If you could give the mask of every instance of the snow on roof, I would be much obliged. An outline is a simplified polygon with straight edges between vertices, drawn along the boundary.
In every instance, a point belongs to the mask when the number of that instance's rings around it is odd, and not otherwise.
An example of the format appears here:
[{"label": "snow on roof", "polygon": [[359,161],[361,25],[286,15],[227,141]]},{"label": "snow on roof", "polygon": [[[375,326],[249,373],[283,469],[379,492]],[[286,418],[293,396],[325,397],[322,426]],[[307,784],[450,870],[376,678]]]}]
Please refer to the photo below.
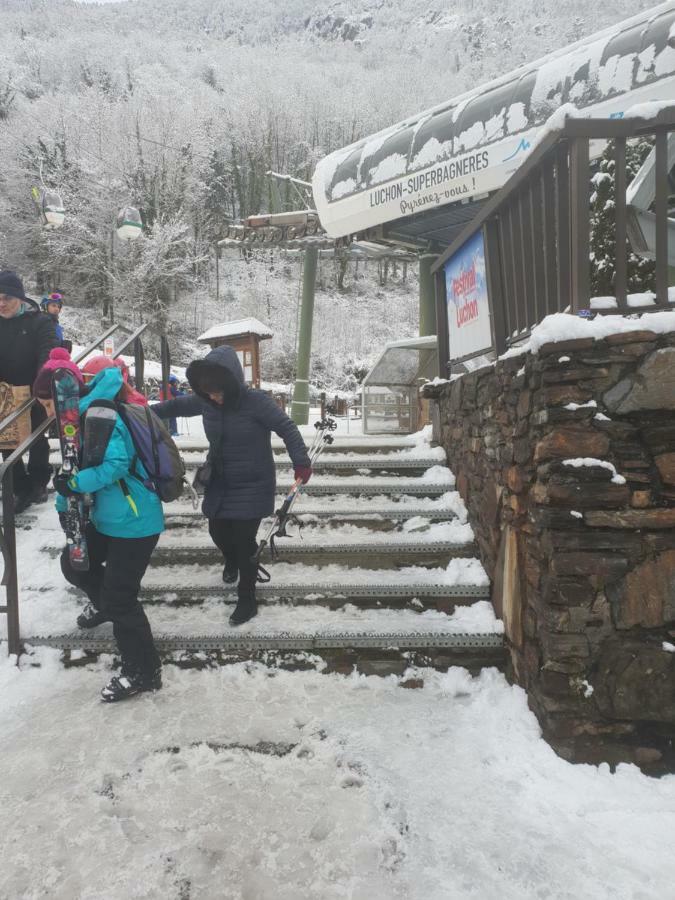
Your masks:
[{"label": "snow on roof", "polygon": [[273,338],[273,333],[271,329],[255,318],[250,317],[243,319],[217,324],[213,326],[196,339],[200,342],[209,342],[214,339],[221,338],[234,337],[246,334],[253,334],[257,335],[262,339]]}]

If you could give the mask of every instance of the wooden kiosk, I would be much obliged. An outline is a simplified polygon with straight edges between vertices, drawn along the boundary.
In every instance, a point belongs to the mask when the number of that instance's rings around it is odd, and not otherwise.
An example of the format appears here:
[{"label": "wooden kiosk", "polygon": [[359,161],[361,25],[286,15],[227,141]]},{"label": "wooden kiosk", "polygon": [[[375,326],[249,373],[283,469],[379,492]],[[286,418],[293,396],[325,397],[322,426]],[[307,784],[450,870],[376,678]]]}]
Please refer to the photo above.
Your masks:
[{"label": "wooden kiosk", "polygon": [[212,349],[225,344],[230,346],[236,351],[243,369],[246,383],[251,387],[260,388],[261,377],[260,373],[261,365],[260,342],[273,337],[273,332],[265,325],[255,318],[247,318],[231,322],[227,322],[215,325],[198,337],[198,342],[208,344]]}]

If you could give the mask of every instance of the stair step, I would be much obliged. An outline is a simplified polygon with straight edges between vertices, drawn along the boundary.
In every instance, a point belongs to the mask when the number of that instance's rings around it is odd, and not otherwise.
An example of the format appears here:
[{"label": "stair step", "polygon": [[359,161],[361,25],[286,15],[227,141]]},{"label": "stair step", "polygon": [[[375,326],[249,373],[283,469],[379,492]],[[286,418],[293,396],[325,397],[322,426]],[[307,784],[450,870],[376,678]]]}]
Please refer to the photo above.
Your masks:
[{"label": "stair step", "polygon": [[[447,541],[417,543],[413,542],[321,544],[287,542],[282,539],[276,543],[280,560],[295,561],[307,560],[310,564],[343,562],[368,568],[396,568],[403,565],[432,566],[445,566],[450,560],[472,558],[476,553],[476,545],[472,542],[455,543]],[[176,564],[210,564],[217,558],[218,550],[211,544],[188,546],[173,546],[160,543],[153,554],[151,562],[152,566]],[[48,541],[41,547],[55,557],[62,551],[62,542]],[[266,554],[261,562],[266,567],[277,565]]]},{"label": "stair step", "polygon": [[[491,638],[485,642],[477,640],[472,635],[469,641],[462,641],[459,636],[452,645],[413,648],[387,646],[327,647],[314,645],[309,649],[287,649],[253,648],[227,645],[214,648],[204,647],[199,639],[190,639],[186,647],[183,639],[178,644],[168,640],[159,646],[159,651],[165,665],[172,665],[185,669],[204,669],[252,661],[274,669],[289,671],[313,670],[328,674],[350,674],[355,670],[364,675],[377,676],[404,676],[407,671],[432,668],[445,672],[451,667],[462,667],[475,674],[488,667],[506,670],[508,656],[505,645]],[[63,662],[65,667],[79,667],[91,663],[101,652],[114,653],[116,648],[108,641],[85,647],[77,640],[77,636],[69,634],[31,640],[63,649]],[[414,674],[411,679],[400,682],[403,687],[422,687],[420,677]]]},{"label": "stair step", "polygon": [[[324,561],[329,564],[338,561],[370,568],[395,568],[402,565],[412,565],[443,566],[452,559],[475,557],[477,546],[472,542],[430,541],[421,542],[385,541],[334,544],[326,543],[294,542],[279,539],[276,545],[280,560],[296,561],[307,560],[311,565]],[[187,546],[183,540],[183,546],[174,546],[160,543],[153,555],[153,564],[192,563],[212,563],[218,552],[212,544]],[[262,562],[266,566],[275,564],[265,555]]]},{"label": "stair step", "polygon": [[[310,482],[301,489],[304,496],[329,496],[334,495],[357,496],[410,496],[431,498],[438,497],[454,488],[454,478],[447,469],[448,474],[445,479],[407,478],[361,477],[347,476],[339,478],[331,478],[324,476],[313,477]],[[292,482],[283,480],[277,484],[277,491],[288,492]]]},{"label": "stair step", "polygon": [[[334,471],[339,472],[352,472],[362,470],[367,470],[372,472],[387,471],[395,472],[400,471],[408,473],[413,471],[424,472],[433,466],[445,465],[445,457],[431,456],[408,456],[377,457],[370,455],[365,455],[361,458],[336,457],[332,458],[321,457],[315,463],[313,468],[318,472]],[[203,452],[191,452],[182,454],[186,468],[190,471],[195,469],[204,462],[207,450]],[[288,457],[275,456],[274,460],[277,470],[288,470],[293,465]],[[50,464],[59,465],[61,461],[60,453],[56,450],[50,454]]]},{"label": "stair step", "polygon": [[[231,607],[218,599],[197,607],[155,606],[149,610],[149,617],[157,643],[165,649],[229,649],[311,650],[315,648],[380,648],[419,649],[435,647],[502,647],[502,624],[495,618],[490,603],[481,599],[470,606],[460,607],[451,615],[430,610],[420,613],[411,610],[363,609],[348,605],[337,611],[318,607],[270,605],[261,607],[258,617],[237,629],[227,625]],[[50,642],[65,649],[113,646],[112,626],[108,623],[90,631],[76,631],[64,636],[55,632],[26,638],[27,643]]]},{"label": "stair step", "polygon": [[[294,509],[292,515],[302,525],[318,520],[328,526],[339,528],[340,524],[356,525],[372,531],[386,532],[394,530],[399,527],[399,523],[414,518],[424,519],[430,523],[453,521],[457,519],[456,513],[446,508],[435,509],[427,507],[404,506],[374,507],[371,511],[363,510],[356,511],[340,507],[333,508],[329,506],[322,508],[314,507],[306,508],[301,502]],[[206,529],[206,520],[200,510],[173,511],[170,506],[165,506],[165,526],[172,530],[181,528],[196,529]],[[272,517],[263,520],[262,527],[263,531],[271,526]],[[280,498],[275,506],[280,507],[282,501]]]},{"label": "stair step", "polygon": [[[335,610],[350,604],[362,609],[373,608],[388,608],[392,609],[411,608],[418,612],[431,609],[451,614],[458,606],[470,606],[478,600],[490,598],[489,586],[467,585],[455,585],[451,586],[425,583],[356,585],[346,581],[334,584],[316,583],[259,584],[256,591],[259,602],[264,605],[320,606]],[[232,604],[237,602],[237,588],[222,583],[219,569],[208,582],[188,587],[175,587],[168,579],[163,583],[143,583],[141,599],[150,606],[167,604],[177,606],[198,606],[214,601]]]},{"label": "stair step", "polygon": [[[419,587],[430,599],[437,589],[439,597],[454,600],[452,613],[434,609],[366,607],[347,601],[334,609],[311,601],[341,586],[337,581],[329,589],[320,584],[316,595],[307,592],[316,586],[303,580],[302,584],[287,582],[289,587],[310,602],[298,605],[276,602],[261,605],[259,615],[240,629],[231,629],[227,622],[233,606],[227,600],[233,599],[232,590],[218,584],[216,572],[211,572],[213,580],[202,593],[198,587],[193,589],[193,600],[203,602],[181,603],[178,592],[187,597],[190,583],[187,571],[183,573],[182,583],[176,586],[169,577],[164,582],[156,573],[149,572],[142,589],[143,599],[153,594],[155,599],[163,597],[164,603],[148,603],[148,612],[154,634],[199,635],[230,633],[234,635],[265,633],[279,636],[311,633],[319,636],[376,634],[433,632],[440,635],[472,632],[501,634],[503,630],[483,589],[477,588],[475,598],[470,586],[431,584],[425,592],[425,585],[410,583],[399,594],[406,597],[405,591]],[[83,596],[67,585],[57,585],[53,583],[32,591],[26,607],[25,632],[54,634],[71,629],[78,612],[85,602]],[[284,584],[261,586],[260,599],[268,599],[283,588]],[[111,625],[107,624],[93,630],[96,636],[112,634]],[[372,590],[371,598],[378,596],[379,590]],[[368,587],[373,589],[378,587],[372,583]]]},{"label": "stair step", "polygon": [[[338,633],[325,635],[302,632],[294,634],[258,633],[249,635],[233,631],[218,634],[198,635],[154,634],[155,645],[162,651],[207,651],[211,650],[240,651],[270,650],[311,651],[321,649],[352,648],[412,650],[425,650],[435,648],[447,648],[459,651],[504,650],[503,635],[488,633],[463,633],[441,634],[434,632],[394,632],[379,634]],[[24,638],[24,643],[33,646],[46,646],[70,650],[78,649],[110,653],[116,652],[117,646],[112,634],[94,634],[93,630],[51,635],[37,635]]]}]

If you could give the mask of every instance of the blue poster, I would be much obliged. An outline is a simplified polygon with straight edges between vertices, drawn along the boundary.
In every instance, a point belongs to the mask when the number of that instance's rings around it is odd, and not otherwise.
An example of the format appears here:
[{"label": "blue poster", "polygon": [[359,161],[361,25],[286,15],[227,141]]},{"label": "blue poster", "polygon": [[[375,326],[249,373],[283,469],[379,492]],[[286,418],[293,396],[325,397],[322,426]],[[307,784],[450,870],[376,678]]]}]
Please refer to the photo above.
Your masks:
[{"label": "blue poster", "polygon": [[486,351],[492,348],[492,339],[487,284],[483,234],[481,229],[463,245],[444,266],[446,288],[450,359],[458,359]]}]

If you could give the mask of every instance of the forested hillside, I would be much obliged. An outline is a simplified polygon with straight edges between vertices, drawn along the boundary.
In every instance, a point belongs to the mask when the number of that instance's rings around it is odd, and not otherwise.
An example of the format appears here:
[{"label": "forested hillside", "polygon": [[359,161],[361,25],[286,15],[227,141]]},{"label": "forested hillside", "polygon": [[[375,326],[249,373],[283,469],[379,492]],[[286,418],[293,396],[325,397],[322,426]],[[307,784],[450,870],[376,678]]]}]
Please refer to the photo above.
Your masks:
[{"label": "forested hillside", "polygon": [[[221,297],[215,304],[214,249],[225,219],[270,209],[269,168],[308,179],[318,159],[332,150],[650,5],[619,0],[590,7],[584,0],[526,0],[508,8],[496,0],[459,0],[455,4],[414,0],[363,0],[325,5],[307,0],[142,0],[100,5],[52,0],[0,0],[3,52],[0,62],[0,265],[15,267],[35,281],[35,290],[59,286],[92,317],[145,318],[158,328],[170,327],[185,344],[214,320],[260,311],[278,332],[275,353],[293,346],[299,260],[228,258],[221,260]],[[352,273],[338,292],[327,263],[318,309],[330,311],[330,325],[317,321],[317,337],[335,354],[371,355],[388,335],[405,336],[415,330],[416,274],[380,286],[376,271]],[[50,233],[39,228],[29,189],[41,181],[62,193],[68,213],[64,228]],[[117,209],[131,202],[143,211],[145,238],[132,246],[120,245],[111,234]],[[285,206],[297,206],[298,199],[286,194]]]}]

